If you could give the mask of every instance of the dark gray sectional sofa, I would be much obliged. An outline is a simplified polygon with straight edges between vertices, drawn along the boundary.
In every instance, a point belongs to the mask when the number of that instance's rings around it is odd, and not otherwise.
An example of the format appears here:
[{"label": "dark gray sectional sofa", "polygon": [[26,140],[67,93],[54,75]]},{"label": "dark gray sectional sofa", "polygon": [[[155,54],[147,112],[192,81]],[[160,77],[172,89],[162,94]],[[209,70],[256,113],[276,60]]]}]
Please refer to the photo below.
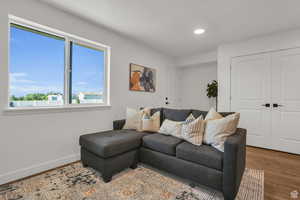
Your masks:
[{"label": "dark gray sectional sofa", "polygon": [[[189,180],[193,183],[201,184],[223,192],[225,200],[233,200],[237,194],[245,167],[246,129],[238,128],[236,133],[226,140],[224,153],[208,145],[195,146],[178,138],[157,133],[142,132],[138,132],[134,130],[122,130],[126,120],[118,120],[113,122],[113,126],[114,130],[84,135],[80,136],[81,154],[81,159],[84,166],[89,166],[94,168],[101,172],[104,181],[109,182],[114,174],[119,172],[129,167],[135,169],[139,161],[156,168],[176,175]],[[161,123],[166,119],[178,121],[184,121],[191,113],[196,117],[201,115],[206,116],[207,111],[191,110],[186,109],[182,110],[163,108],[151,109],[151,115],[157,111],[161,111]],[[220,113],[224,116],[232,113]]]}]

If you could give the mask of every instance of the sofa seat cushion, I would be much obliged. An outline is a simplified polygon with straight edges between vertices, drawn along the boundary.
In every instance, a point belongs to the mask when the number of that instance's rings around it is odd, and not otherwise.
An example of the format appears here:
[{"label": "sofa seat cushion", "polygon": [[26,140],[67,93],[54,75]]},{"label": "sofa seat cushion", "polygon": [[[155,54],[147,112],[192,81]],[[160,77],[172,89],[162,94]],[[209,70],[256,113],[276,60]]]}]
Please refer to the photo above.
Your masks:
[{"label": "sofa seat cushion", "polygon": [[214,148],[214,147],[207,145],[196,146],[187,142],[184,142],[176,146],[176,157],[185,160],[200,164],[207,167],[216,169],[222,171],[223,167],[223,153]]},{"label": "sofa seat cushion", "polygon": [[172,155],[176,155],[176,147],[180,142],[181,144],[182,140],[178,138],[172,136],[160,134],[158,133],[156,134],[150,134],[144,137],[143,138],[143,145],[144,147],[152,149],[152,150],[167,154]]},{"label": "sofa seat cushion", "polygon": [[108,158],[137,148],[140,147],[142,141],[142,137],[148,134],[146,133],[139,132],[132,130],[114,130],[112,131],[107,131],[96,133],[91,134],[81,135],[79,141],[80,145],[87,150],[103,158]]}]

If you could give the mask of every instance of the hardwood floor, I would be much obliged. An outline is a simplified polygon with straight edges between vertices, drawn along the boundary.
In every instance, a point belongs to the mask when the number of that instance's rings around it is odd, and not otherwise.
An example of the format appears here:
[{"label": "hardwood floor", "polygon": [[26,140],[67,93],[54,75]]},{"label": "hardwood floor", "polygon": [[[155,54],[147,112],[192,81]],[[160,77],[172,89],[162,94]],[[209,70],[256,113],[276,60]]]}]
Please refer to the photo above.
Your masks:
[{"label": "hardwood floor", "polygon": [[275,151],[258,148],[252,147],[247,147],[246,168],[260,169],[264,170],[265,176],[265,200],[286,200],[291,199],[290,192],[296,190],[299,192],[299,197],[296,199],[300,199],[300,155],[296,155],[282,152]]}]

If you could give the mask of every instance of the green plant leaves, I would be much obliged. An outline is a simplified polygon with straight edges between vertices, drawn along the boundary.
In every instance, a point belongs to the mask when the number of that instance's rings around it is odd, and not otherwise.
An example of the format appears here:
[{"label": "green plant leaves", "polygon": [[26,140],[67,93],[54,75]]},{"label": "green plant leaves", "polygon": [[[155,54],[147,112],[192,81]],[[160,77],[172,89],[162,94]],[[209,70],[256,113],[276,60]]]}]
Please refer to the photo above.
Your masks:
[{"label": "green plant leaves", "polygon": [[210,98],[214,98],[218,96],[218,84],[216,80],[213,80],[212,83],[208,83],[207,86],[207,91],[206,89],[207,93],[207,96]]}]

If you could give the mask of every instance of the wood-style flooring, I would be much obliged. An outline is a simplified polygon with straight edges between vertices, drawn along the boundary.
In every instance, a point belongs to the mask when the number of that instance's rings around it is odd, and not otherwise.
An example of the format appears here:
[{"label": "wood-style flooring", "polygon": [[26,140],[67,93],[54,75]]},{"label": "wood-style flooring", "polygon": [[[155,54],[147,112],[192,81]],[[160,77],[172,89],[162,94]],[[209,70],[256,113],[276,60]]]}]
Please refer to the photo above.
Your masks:
[{"label": "wood-style flooring", "polygon": [[287,200],[292,199],[290,196],[290,192],[296,190],[299,192],[299,196],[296,200],[300,199],[300,155],[296,155],[282,152],[275,151],[258,148],[252,147],[247,147],[246,168],[260,169],[264,170],[265,177],[264,182],[264,192],[265,200]]}]

